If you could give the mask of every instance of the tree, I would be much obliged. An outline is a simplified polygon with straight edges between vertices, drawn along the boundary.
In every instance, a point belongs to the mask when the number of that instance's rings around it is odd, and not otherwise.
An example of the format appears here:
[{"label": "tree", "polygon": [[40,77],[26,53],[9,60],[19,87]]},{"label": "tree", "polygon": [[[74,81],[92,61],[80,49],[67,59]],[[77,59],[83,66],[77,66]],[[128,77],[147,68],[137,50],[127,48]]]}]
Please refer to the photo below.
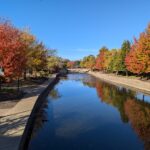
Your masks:
[{"label": "tree", "polygon": [[74,61],[70,61],[67,63],[67,67],[70,68],[75,68],[76,64],[76,62]]},{"label": "tree", "polygon": [[80,66],[84,68],[93,69],[95,65],[95,57],[93,55],[89,55],[89,56],[83,58],[83,59],[80,64]]},{"label": "tree", "polygon": [[127,75],[127,71],[125,63],[125,59],[130,50],[131,46],[130,47],[130,42],[127,40],[125,40],[122,45],[121,47],[120,58],[120,71],[126,72],[126,76]]},{"label": "tree", "polygon": [[141,33],[139,39],[134,39],[134,42],[132,46],[131,45],[131,49],[127,56],[126,55],[125,62],[126,66],[129,71],[137,74],[148,73],[150,73],[150,25],[149,23],[148,27],[145,32]]},{"label": "tree", "polygon": [[65,68],[66,64],[66,60],[63,60],[62,58],[55,56],[49,56],[47,59],[48,63],[47,61],[47,65],[49,72],[56,72],[60,69]]},{"label": "tree", "polygon": [[121,72],[121,50],[117,50],[114,57],[113,64],[113,71],[116,72],[117,75],[120,70]]},{"label": "tree", "polygon": [[104,70],[107,68],[105,68],[106,54],[108,51],[109,50],[105,47],[102,47],[99,51],[99,53],[96,59],[96,63],[95,68],[99,70]]},{"label": "tree", "polygon": [[112,72],[116,72],[117,75],[120,70],[121,66],[120,61],[121,63],[121,56],[120,58],[121,52],[122,51],[115,49],[114,48],[111,52],[111,54],[109,66],[109,70]]},{"label": "tree", "polygon": [[18,80],[18,89],[19,91],[19,78],[20,78],[25,67],[26,61],[25,49],[25,45],[21,39],[21,32],[12,25],[11,24],[7,22],[4,22],[0,24],[0,57],[1,55],[0,62],[0,66],[4,69],[4,73],[5,77],[9,77],[10,79],[15,78],[17,78]]},{"label": "tree", "polygon": [[36,77],[36,74],[38,71],[42,71],[47,69],[47,57],[48,53],[47,55],[48,50],[47,50],[42,42],[38,43],[39,42],[35,42],[33,47],[30,49],[29,50],[27,54],[28,58],[27,66],[30,71],[30,72],[34,72],[34,73]]},{"label": "tree", "polygon": [[26,49],[26,55],[27,61],[26,62],[26,66],[24,70],[24,79],[26,79],[26,75],[27,71],[30,67],[32,65],[30,63],[32,60],[31,61],[32,57],[30,57],[34,47],[34,45],[36,41],[35,35],[34,37],[32,34],[30,34],[28,30],[25,30],[21,32],[21,38],[23,42],[26,46],[25,51]]},{"label": "tree", "polygon": [[106,57],[107,58],[105,62],[105,67],[108,72],[113,72],[114,70],[113,66],[114,68],[113,64],[114,66],[114,60],[117,50],[116,49],[112,49],[112,50],[107,52]]}]

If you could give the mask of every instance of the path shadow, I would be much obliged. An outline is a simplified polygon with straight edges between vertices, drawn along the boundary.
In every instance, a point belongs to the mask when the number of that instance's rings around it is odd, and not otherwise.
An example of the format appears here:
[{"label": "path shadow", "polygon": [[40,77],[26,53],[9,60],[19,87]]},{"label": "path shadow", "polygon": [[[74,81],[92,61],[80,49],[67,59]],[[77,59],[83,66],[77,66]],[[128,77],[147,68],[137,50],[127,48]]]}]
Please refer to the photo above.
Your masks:
[{"label": "path shadow", "polygon": [[22,112],[13,114],[1,117],[0,118],[0,150],[14,150],[18,149],[18,148],[21,138],[22,135],[28,119],[29,117],[30,111],[24,111]]}]

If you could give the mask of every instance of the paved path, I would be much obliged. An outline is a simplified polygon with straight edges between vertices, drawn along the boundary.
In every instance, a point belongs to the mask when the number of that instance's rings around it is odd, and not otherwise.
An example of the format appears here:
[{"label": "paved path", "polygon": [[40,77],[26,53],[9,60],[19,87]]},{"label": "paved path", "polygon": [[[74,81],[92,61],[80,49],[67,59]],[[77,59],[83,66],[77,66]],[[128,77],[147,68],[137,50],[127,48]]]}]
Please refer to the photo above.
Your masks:
[{"label": "paved path", "polygon": [[104,80],[114,83],[126,86],[137,89],[138,90],[142,91],[146,93],[150,94],[150,82],[142,81],[138,79],[133,79],[128,77],[118,76],[110,74],[105,74],[97,72],[90,72],[88,73],[99,78],[103,80]]},{"label": "paved path", "polygon": [[19,101],[13,108],[3,109],[1,107],[0,112],[0,150],[18,150],[18,147],[25,128],[27,122],[32,110],[35,103],[39,95],[49,84],[54,78],[54,75],[52,78],[47,81],[43,84],[33,88],[31,88],[25,91],[27,93],[24,97],[24,98]]}]

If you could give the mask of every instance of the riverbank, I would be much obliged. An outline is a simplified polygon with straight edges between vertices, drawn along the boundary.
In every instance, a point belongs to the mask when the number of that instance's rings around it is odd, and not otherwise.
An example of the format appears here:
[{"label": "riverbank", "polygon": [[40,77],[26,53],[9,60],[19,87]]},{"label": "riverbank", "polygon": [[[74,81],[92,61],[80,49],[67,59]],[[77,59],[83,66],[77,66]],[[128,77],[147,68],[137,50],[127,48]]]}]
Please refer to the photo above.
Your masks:
[{"label": "riverbank", "polygon": [[25,92],[28,94],[25,94],[23,98],[19,101],[17,103],[14,107],[6,109],[0,109],[0,150],[18,150],[19,146],[21,140],[27,123],[32,111],[34,106],[37,102],[39,96],[44,92],[47,87],[51,85],[56,78],[56,75],[54,75],[48,80],[42,84],[35,87],[27,88],[29,89]]},{"label": "riverbank", "polygon": [[36,78],[27,78],[26,80],[22,79],[20,81],[20,85],[19,89],[20,89],[18,92],[17,80],[11,81],[13,82],[7,83],[7,82],[2,84],[0,92],[0,109],[5,109],[13,107],[18,103],[18,101],[24,97],[24,95],[30,92],[30,88],[32,91],[32,89],[37,87],[42,84],[49,79],[45,77],[38,77]]},{"label": "riverbank", "polygon": [[121,85],[127,87],[131,89],[135,89],[135,90],[144,92],[145,93],[150,94],[150,82],[146,81],[142,81],[138,79],[134,78],[132,78],[124,76],[119,76],[112,74],[107,74],[99,72],[96,72],[90,71],[87,69],[71,69],[68,71],[72,72],[87,73],[103,80],[107,82],[109,82],[113,84]]}]

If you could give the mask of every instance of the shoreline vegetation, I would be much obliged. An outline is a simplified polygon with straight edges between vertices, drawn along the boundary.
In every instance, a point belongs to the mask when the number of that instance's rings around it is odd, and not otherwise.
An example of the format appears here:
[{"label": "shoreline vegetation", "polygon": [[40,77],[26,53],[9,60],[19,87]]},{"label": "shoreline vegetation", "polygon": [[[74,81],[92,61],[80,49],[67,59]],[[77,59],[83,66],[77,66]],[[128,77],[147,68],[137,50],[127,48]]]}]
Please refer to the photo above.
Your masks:
[{"label": "shoreline vegetation", "polygon": [[41,41],[27,29],[20,29],[16,27],[10,22],[7,20],[0,18],[0,102],[12,100],[17,100],[22,98],[24,94],[24,89],[30,88],[31,84],[34,85],[42,83],[53,74],[59,72],[63,69],[67,67],[66,66],[68,60],[57,56],[57,52],[56,49],[49,48]]},{"label": "shoreline vegetation", "polygon": [[147,81],[143,81],[138,78],[134,77],[135,78],[128,76],[120,76],[113,74],[107,74],[102,72],[92,71],[91,71],[87,69],[75,68],[77,69],[69,69],[70,72],[81,73],[87,73],[98,78],[107,82],[109,82],[113,84],[122,85],[120,86],[131,88],[129,89],[134,89],[138,91],[142,91],[143,93],[148,94],[150,95],[150,81],[146,80]]},{"label": "shoreline vegetation", "polygon": [[134,38],[133,41],[124,40],[122,43],[121,47],[119,48],[108,49],[107,46],[103,46],[99,51],[97,55],[97,56],[92,55],[86,56],[81,60],[79,60],[71,61],[67,63],[67,67],[70,69],[78,69],[75,71],[80,72],[86,72],[103,80],[111,82],[111,83],[120,84],[127,87],[131,87],[146,93],[150,94],[150,23],[149,23],[146,29],[141,33],[140,33],[138,38]]},{"label": "shoreline vegetation", "polygon": [[[122,46],[118,49],[109,49],[104,46],[100,49],[97,56],[90,55],[85,57],[81,60],[71,61],[67,59],[62,58],[56,55],[57,50],[49,48],[42,42],[37,39],[30,31],[26,30],[22,30],[17,28],[12,24],[6,20],[0,20],[0,81],[0,95],[1,99],[0,101],[12,99],[17,99],[13,97],[13,93],[18,92],[18,95],[20,95],[21,83],[22,80],[26,81],[30,78],[36,81],[42,78],[47,78],[52,74],[62,72],[60,71],[75,68],[85,68],[92,71],[104,72],[110,78],[110,74],[114,74],[113,78],[109,80],[116,80],[114,75],[123,75],[122,77],[123,80],[129,78],[123,77],[124,76],[133,76],[133,79],[127,85],[133,84],[134,87],[138,89],[141,85],[134,85],[137,80],[133,80],[138,77],[149,82],[150,78],[150,23],[147,27],[144,32],[140,33],[139,38],[133,40],[133,42],[126,40],[122,43]],[[11,84],[15,82],[16,91],[5,86],[9,84],[11,87]],[[106,80],[105,77],[101,78]],[[29,86],[27,84],[27,89]]]},{"label": "shoreline vegetation", "polygon": [[[60,57],[56,55],[57,50],[48,47],[34,35],[27,30],[23,30],[19,29],[12,24],[6,20],[0,20],[0,104],[1,102],[0,117],[3,128],[1,132],[3,136],[0,138],[9,137],[5,141],[6,143],[10,143],[10,149],[16,150],[25,127],[28,119],[33,109],[34,104],[39,100],[36,99],[42,99],[40,95],[55,78],[51,75],[58,74],[65,76],[67,72],[67,69],[77,68],[76,72],[83,73],[87,73],[106,81],[110,82],[114,84],[118,84],[134,88],[140,90],[144,93],[150,94],[150,23],[144,32],[140,34],[139,39],[134,39],[134,43],[127,40],[124,41],[120,49],[109,49],[105,46],[100,49],[97,56],[90,55],[83,58],[82,60],[72,61]],[[15,136],[19,136],[14,143],[9,135]],[[4,145],[0,145],[0,149],[2,149]],[[23,92],[27,94],[18,95]],[[71,70],[75,72],[76,69]],[[49,78],[49,80],[45,79]]]},{"label": "shoreline vegetation", "polygon": [[[123,41],[121,46],[120,48],[116,48],[110,49],[105,46],[101,47],[97,55],[98,56],[91,55],[85,56],[83,59],[79,60],[71,61],[67,63],[67,67],[71,69],[76,68],[85,68],[94,71],[102,72],[106,74],[113,74],[125,76],[133,76],[133,78],[139,78],[143,80],[149,81],[150,77],[150,23],[149,23],[146,29],[141,33],[140,34],[138,38],[134,38],[133,41],[125,40]],[[132,82],[132,80],[130,84],[134,83]]]}]

